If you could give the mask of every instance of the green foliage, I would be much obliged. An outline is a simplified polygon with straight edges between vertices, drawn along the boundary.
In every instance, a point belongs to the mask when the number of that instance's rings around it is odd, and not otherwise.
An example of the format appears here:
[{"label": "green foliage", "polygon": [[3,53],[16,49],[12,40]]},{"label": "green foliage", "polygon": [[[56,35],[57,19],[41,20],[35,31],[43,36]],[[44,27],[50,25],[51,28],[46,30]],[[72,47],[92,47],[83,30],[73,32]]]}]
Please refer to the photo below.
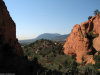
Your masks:
[{"label": "green foliage", "polygon": [[[24,54],[28,56],[37,55],[38,54],[43,56],[43,57],[47,55],[48,54],[52,53],[52,51],[55,57],[55,54],[64,54],[63,51],[63,47],[61,43],[55,42],[49,40],[41,39],[42,40],[37,40],[37,41],[31,44],[27,45],[23,47],[24,53]],[[30,54],[29,55],[29,53],[30,53]],[[33,53],[35,54],[32,54]]]},{"label": "green foliage", "polygon": [[[62,43],[50,41],[51,40],[40,39],[42,40],[37,40],[37,41],[31,44],[27,45],[23,47],[24,53],[25,56],[29,56],[32,58],[28,60],[32,61],[30,62],[34,61],[36,65],[35,70],[37,69],[36,74],[37,75],[82,75],[84,72],[84,75],[99,75],[99,72],[96,70],[100,68],[99,65],[100,67],[100,53],[99,51],[99,55],[95,56],[94,59],[96,60],[96,64],[94,65],[90,64],[86,65],[83,64],[85,63],[81,64],[77,64],[76,62],[76,58],[75,54],[74,56],[65,55],[63,52],[63,47]],[[89,32],[88,34],[89,36],[93,36],[93,32]],[[34,66],[34,63],[33,64]]]},{"label": "green foliage", "polygon": [[43,57],[50,53],[51,51],[50,47],[49,49],[44,49],[40,51],[40,55],[44,56]]},{"label": "green foliage", "polygon": [[89,16],[88,19],[89,20],[93,17],[91,16]]},{"label": "green foliage", "polygon": [[97,71],[93,65],[91,64],[87,64],[86,66],[82,66],[80,69],[80,73],[82,74],[83,73],[85,75],[97,75]]},{"label": "green foliage", "polygon": [[75,59],[72,58],[72,56],[64,55],[63,51],[63,47],[62,43],[50,41],[51,40],[40,39],[42,40],[37,40],[37,41],[31,44],[27,45],[23,47],[25,57],[26,56],[30,56],[32,61],[33,59],[34,61],[35,56],[36,57],[38,61],[42,66],[48,68],[46,69],[55,70],[65,73],[63,74],[68,73],[70,74],[72,72],[76,72],[77,65],[74,64],[76,64]]},{"label": "green foliage", "polygon": [[100,12],[98,13],[99,15],[100,13]]},{"label": "green foliage", "polygon": [[100,12],[97,8],[94,12],[94,15],[96,15],[100,14]]},{"label": "green foliage", "polygon": [[100,51],[97,53],[99,54],[94,56],[94,60],[96,61],[95,64],[96,69],[100,69]]}]

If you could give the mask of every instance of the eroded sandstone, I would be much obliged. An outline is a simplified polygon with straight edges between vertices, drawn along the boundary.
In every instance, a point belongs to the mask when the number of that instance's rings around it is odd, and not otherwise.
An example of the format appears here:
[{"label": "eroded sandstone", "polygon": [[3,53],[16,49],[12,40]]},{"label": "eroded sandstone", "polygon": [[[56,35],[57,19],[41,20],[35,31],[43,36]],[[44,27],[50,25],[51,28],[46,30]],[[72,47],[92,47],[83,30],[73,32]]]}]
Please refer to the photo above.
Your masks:
[{"label": "eroded sandstone", "polygon": [[72,54],[76,55],[76,60],[78,63],[82,63],[82,62],[95,64],[95,61],[93,59],[93,55],[97,52],[95,51],[99,51],[100,49],[100,35],[99,37],[100,31],[100,15],[95,15],[97,16],[94,16],[89,20],[80,24],[81,25],[76,24],[73,28],[72,32],[71,32],[69,37],[67,39],[64,45],[64,53],[67,54],[74,55]]}]

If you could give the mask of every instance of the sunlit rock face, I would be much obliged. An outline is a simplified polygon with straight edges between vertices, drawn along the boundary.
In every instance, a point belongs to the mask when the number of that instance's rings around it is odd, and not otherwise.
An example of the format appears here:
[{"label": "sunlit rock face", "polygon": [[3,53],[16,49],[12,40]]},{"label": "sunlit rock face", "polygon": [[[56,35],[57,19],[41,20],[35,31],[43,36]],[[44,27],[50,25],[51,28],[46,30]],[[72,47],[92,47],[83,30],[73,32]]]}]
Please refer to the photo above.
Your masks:
[{"label": "sunlit rock face", "polygon": [[8,44],[12,47],[13,47],[14,52],[18,55],[22,56],[23,54],[22,48],[21,48],[20,44],[19,44],[17,39],[16,38],[16,26],[14,22],[10,16],[8,10],[7,12],[7,7],[6,7],[4,2],[2,1],[4,0],[0,0],[0,41],[2,45],[4,44]]},{"label": "sunlit rock face", "polygon": [[99,41],[100,37],[99,35],[100,33],[100,15],[95,15],[97,16],[94,16],[89,20],[85,22],[80,24],[81,25],[76,24],[73,28],[72,32],[71,32],[69,37],[67,39],[64,45],[64,53],[67,54],[72,55],[76,55],[76,61],[79,63],[85,62],[86,64],[90,63],[95,64],[95,61],[93,60],[93,56],[96,52],[100,50],[100,39]]},{"label": "sunlit rock face", "polygon": [[96,16],[96,17],[93,21],[94,26],[93,30],[94,30],[97,35],[98,33],[98,37],[93,40],[93,44],[94,48],[98,51],[100,51],[100,16]]}]

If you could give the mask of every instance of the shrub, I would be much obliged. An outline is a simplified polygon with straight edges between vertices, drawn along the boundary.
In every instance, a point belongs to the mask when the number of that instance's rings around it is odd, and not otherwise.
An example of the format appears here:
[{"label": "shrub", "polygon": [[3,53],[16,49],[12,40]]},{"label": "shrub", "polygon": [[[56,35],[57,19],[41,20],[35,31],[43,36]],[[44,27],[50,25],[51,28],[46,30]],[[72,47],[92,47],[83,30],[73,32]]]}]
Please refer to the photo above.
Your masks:
[{"label": "shrub", "polygon": [[95,67],[98,69],[100,69],[100,51],[97,53],[99,54],[94,56],[94,60],[97,61],[95,63]]},{"label": "shrub", "polygon": [[89,16],[88,19],[89,20],[93,17],[91,16]]},{"label": "shrub", "polygon": [[94,12],[94,15],[96,15],[100,14],[100,12],[97,8]]},{"label": "shrub", "polygon": [[85,75],[97,75],[97,71],[93,65],[91,64],[87,64],[86,66],[82,66],[80,69],[81,75],[83,73]]}]

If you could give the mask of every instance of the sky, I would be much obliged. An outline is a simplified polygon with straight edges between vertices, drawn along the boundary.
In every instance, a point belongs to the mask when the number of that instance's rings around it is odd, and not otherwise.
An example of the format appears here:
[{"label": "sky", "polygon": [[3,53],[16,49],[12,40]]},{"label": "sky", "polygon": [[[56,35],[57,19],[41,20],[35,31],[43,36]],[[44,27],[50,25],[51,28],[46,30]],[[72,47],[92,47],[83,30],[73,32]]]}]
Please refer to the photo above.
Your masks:
[{"label": "sky", "polygon": [[94,10],[98,9],[99,11],[100,9],[100,0],[4,0],[6,4],[8,10],[12,18],[16,24],[16,33],[17,37],[19,40],[30,39],[34,38],[41,34],[46,33],[58,33],[63,35],[64,34],[69,34],[73,28],[73,27],[75,24],[79,24],[83,22],[88,20],[88,16],[93,16],[94,14]]}]

